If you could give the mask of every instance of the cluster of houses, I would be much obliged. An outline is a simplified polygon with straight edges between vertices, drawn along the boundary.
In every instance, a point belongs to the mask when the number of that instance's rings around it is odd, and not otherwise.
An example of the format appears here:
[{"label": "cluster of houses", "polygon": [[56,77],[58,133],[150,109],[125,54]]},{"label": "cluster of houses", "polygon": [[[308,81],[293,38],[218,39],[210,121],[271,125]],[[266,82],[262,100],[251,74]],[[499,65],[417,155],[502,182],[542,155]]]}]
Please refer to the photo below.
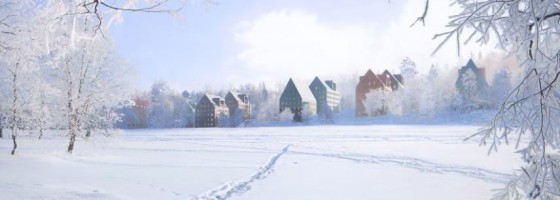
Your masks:
[{"label": "cluster of houses", "polygon": [[[306,112],[312,115],[319,114],[329,118],[333,112],[339,112],[340,94],[337,90],[335,81],[329,80],[323,82],[317,76],[309,85],[302,85],[296,84],[291,78],[288,82],[281,95],[279,104],[281,113],[287,110],[293,114],[293,120],[299,122],[303,121],[303,113]],[[195,109],[195,127],[237,126],[251,118],[251,108],[248,96],[245,94],[236,93],[230,91],[224,98],[214,95],[206,94],[202,96]]]},{"label": "cluster of houses", "polygon": [[[290,78],[281,95],[279,101],[279,109],[280,113],[288,111],[293,115],[293,121],[299,122],[303,121],[306,115],[318,115],[330,119],[333,113],[339,112],[341,96],[334,81],[330,80],[322,81],[316,76],[309,85],[299,84]],[[195,123],[195,127],[236,126],[251,118],[251,108],[248,96],[230,91],[224,98],[218,96],[206,94],[200,100],[196,106]],[[355,117],[368,117],[364,103],[367,93],[373,90],[381,90],[389,92],[395,91],[404,86],[403,76],[399,74],[393,74],[386,70],[379,74],[375,74],[372,70],[368,70],[364,75],[359,77],[359,81],[356,87],[355,98],[356,102],[355,113]],[[456,87],[460,94],[466,92],[464,84],[465,75],[468,71],[473,72],[477,90],[482,94],[486,93],[488,89],[488,84],[485,77],[485,69],[477,67],[471,59],[467,64],[459,69]],[[380,115],[385,114],[385,110],[381,110],[373,114]],[[468,98],[469,95],[462,95]]]},{"label": "cluster of houses", "polygon": [[214,95],[207,94],[203,95],[196,106],[195,113],[195,127],[207,127],[230,126],[237,126],[250,118],[251,112],[251,108],[248,96],[244,94],[237,93],[229,91],[224,98]]}]

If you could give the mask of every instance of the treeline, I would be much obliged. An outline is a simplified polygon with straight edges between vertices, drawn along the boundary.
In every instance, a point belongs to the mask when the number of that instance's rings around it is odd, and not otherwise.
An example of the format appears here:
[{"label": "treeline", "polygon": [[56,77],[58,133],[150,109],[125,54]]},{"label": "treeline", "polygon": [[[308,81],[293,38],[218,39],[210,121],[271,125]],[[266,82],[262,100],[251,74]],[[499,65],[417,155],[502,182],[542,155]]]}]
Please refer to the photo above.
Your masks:
[{"label": "treeline", "polygon": [[[414,62],[406,57],[399,67],[405,83],[398,90],[392,91],[374,90],[367,94],[364,104],[370,117],[379,115],[379,110],[383,110],[383,114],[421,118],[429,118],[441,113],[467,113],[472,111],[497,108],[511,88],[511,75],[505,67],[494,74],[491,83],[481,88],[477,84],[477,76],[468,70],[458,81],[457,68],[443,69],[433,65],[427,74],[420,74]],[[270,89],[263,83],[242,85],[225,90],[183,91],[173,91],[165,82],[161,81],[153,84],[150,90],[136,93],[131,99],[132,105],[119,109],[122,119],[116,126],[124,129],[147,128],[183,128],[194,127],[195,106],[204,94],[214,94],[224,97],[230,90],[236,92],[247,94],[251,105],[251,118],[243,125],[258,126],[291,121],[291,115],[287,113],[279,113],[279,97],[284,88],[284,84]],[[355,90],[359,75],[339,77],[338,87],[341,94],[340,110],[331,120],[345,120],[354,119],[355,103]],[[321,116],[306,116],[306,121],[314,120],[321,121]],[[456,84],[459,80],[464,87],[463,91],[459,91]]]},{"label": "treeline", "polygon": [[[194,127],[195,106],[204,94],[214,94],[224,97],[229,90],[222,90],[216,91],[212,90],[200,91],[173,91],[164,81],[160,81],[153,84],[150,90],[136,93],[132,98],[133,105],[121,108],[118,112],[122,115],[122,119],[117,125],[117,127],[126,129],[145,128],[177,128]],[[254,123],[279,121],[279,89],[269,89],[263,82],[257,85],[249,84],[242,85],[236,88],[230,90],[248,95],[251,108],[251,119],[246,123]]]}]

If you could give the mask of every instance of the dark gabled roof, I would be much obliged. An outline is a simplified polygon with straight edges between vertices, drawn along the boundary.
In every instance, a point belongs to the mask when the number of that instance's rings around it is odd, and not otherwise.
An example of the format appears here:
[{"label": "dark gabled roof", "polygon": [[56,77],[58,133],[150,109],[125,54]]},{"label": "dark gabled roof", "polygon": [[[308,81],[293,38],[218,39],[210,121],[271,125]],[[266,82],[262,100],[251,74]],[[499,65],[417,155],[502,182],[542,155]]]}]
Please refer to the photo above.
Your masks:
[{"label": "dark gabled roof", "polygon": [[[369,68],[365,75],[361,77],[370,77],[370,76],[372,77],[385,87],[386,87],[385,83],[381,80],[377,74],[373,73],[374,72],[370,69]],[[357,84],[363,84],[365,84],[361,82],[361,81]]]},{"label": "dark gabled roof", "polygon": [[402,81],[403,79],[402,75],[398,74],[395,74],[395,75],[391,73],[387,70],[386,70],[382,73],[384,74],[388,74],[390,79],[390,83],[391,85],[395,85],[399,87],[403,87],[404,86]]},{"label": "dark gabled roof", "polygon": [[220,96],[208,94],[205,94],[203,97],[203,98],[206,97],[214,108],[216,107],[220,107],[218,105],[217,106],[213,100],[214,98],[218,98],[218,99],[222,100],[222,98]]},{"label": "dark gabled roof", "polygon": [[339,93],[338,91],[334,90],[328,85],[324,82],[319,79],[317,75],[315,78],[309,86],[310,89],[311,87],[311,85],[315,82],[319,82],[324,88],[325,86],[326,91],[335,92],[335,93]]},{"label": "dark gabled roof", "polygon": [[230,91],[229,90],[228,94],[231,94],[237,102],[243,103],[243,102],[239,97],[239,93]]},{"label": "dark gabled roof", "polygon": [[366,74],[363,75],[365,76],[367,76],[370,75],[368,76],[375,75],[375,73],[372,73],[374,72],[370,69],[368,69],[366,73]]},{"label": "dark gabled roof", "polygon": [[234,91],[229,91],[227,95],[226,94],[226,99],[228,95],[229,95],[233,96],[234,100],[239,104],[241,105],[242,104],[246,104],[249,102],[244,102],[241,98],[240,96],[242,95],[246,95],[242,93],[232,92]]},{"label": "dark gabled roof", "polygon": [[314,83],[317,83],[323,86],[328,91],[335,91],[331,89],[333,88],[329,88],[331,87],[329,86],[324,82],[319,79],[317,75],[309,86],[310,89],[311,87]]}]

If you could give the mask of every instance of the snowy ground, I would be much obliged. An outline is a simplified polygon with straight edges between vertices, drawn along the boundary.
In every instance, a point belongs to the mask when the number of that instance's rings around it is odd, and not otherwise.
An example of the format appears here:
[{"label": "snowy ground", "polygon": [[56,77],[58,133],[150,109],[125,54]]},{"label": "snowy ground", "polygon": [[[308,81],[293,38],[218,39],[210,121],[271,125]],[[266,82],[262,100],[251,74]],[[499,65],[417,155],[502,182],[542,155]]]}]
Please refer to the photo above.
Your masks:
[{"label": "snowy ground", "polygon": [[66,139],[51,137],[40,141],[33,138],[21,138],[17,156],[10,156],[11,141],[6,138],[0,140],[0,199],[249,199],[253,200],[272,199],[480,199],[489,199],[492,195],[492,189],[500,188],[521,162],[510,147],[502,147],[498,153],[487,156],[487,147],[479,147],[475,141],[462,142],[464,138],[477,130],[477,126],[395,125],[366,125],[360,126],[326,126],[267,128],[138,130],[122,132],[110,138],[98,137],[78,141],[74,155],[65,154]]}]

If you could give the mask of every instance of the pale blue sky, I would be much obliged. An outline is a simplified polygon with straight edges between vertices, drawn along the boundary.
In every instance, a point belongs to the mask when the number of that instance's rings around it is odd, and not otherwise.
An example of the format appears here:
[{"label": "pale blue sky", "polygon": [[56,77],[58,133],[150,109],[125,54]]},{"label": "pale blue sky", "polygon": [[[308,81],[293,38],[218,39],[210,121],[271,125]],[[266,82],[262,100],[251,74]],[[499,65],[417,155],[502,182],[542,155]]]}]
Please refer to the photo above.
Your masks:
[{"label": "pale blue sky", "polygon": [[386,68],[397,70],[401,59],[407,56],[415,60],[422,70],[427,70],[433,61],[455,64],[458,58],[448,60],[455,51],[452,47],[441,55],[446,61],[428,56],[436,43],[431,40],[431,36],[442,29],[449,11],[440,11],[448,8],[445,0],[433,0],[433,10],[439,11],[430,13],[427,26],[408,27],[422,11],[424,1],[414,0],[393,0],[391,4],[381,0],[342,1],[326,0],[312,0],[308,1],[294,0],[261,1],[253,0],[217,0],[215,4],[206,4],[196,1],[186,4],[179,18],[164,14],[124,13],[124,23],[111,26],[111,31],[118,53],[137,69],[138,81],[138,89],[147,89],[154,81],[163,80],[176,90],[201,90],[208,86],[215,89],[219,89],[246,83],[257,83],[263,81],[270,85],[286,82],[289,77],[311,80],[315,75],[331,78],[358,73],[363,74],[369,67],[378,72]]}]

